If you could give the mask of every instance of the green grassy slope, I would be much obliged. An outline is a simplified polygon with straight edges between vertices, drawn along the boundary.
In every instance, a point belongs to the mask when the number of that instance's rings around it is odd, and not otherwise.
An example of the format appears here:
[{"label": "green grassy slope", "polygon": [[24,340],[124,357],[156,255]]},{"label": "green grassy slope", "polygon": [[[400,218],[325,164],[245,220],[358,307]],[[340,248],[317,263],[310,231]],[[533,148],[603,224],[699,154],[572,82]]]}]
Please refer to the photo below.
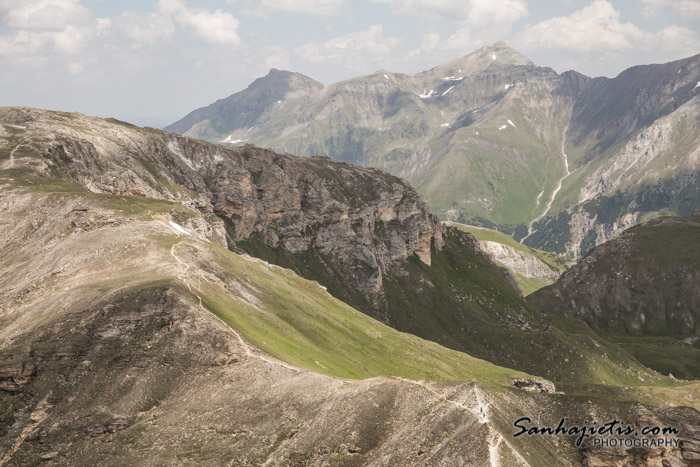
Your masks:
[{"label": "green grassy slope", "polygon": [[385,296],[381,303],[373,304],[348,288],[320,253],[314,250],[301,254],[291,254],[280,247],[272,249],[254,238],[238,244],[239,248],[255,256],[293,270],[302,276],[323,284],[332,295],[397,329],[505,367],[513,368],[554,380],[574,380],[635,385],[660,379],[644,368],[627,353],[604,341],[571,320],[550,317],[527,305],[514,288],[483,254],[475,252],[474,242],[456,229],[448,228],[445,248],[441,251],[433,250],[431,267],[414,257],[407,263],[405,273],[383,276]]},{"label": "green grassy slope", "polygon": [[278,358],[294,365],[327,375],[358,379],[388,375],[435,380],[462,380],[474,378],[505,381],[522,373],[503,368],[391,328],[356,310],[328,294],[318,283],[301,278],[288,269],[265,265],[262,261],[237,255],[216,246],[220,269],[217,275],[224,281],[238,281],[239,286],[255,296],[255,300],[241,300],[232,288],[206,284],[200,290],[203,304],[257,347]]}]

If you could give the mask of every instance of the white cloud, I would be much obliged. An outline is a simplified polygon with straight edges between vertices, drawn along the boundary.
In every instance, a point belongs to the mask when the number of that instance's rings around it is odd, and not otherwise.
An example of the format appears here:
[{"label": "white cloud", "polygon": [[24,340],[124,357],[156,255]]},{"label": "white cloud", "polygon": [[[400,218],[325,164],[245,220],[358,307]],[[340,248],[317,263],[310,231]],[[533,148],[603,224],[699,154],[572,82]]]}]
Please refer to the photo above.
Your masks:
[{"label": "white cloud", "polygon": [[174,35],[175,31],[174,25],[170,17],[159,12],[153,12],[146,14],[130,11],[126,11],[116,19],[115,24],[116,28],[120,31],[138,47],[149,45],[154,45]]},{"label": "white cloud", "polygon": [[528,7],[525,0],[372,0],[373,2],[387,4],[396,12],[423,17],[427,15],[432,15],[456,21],[460,26],[452,34],[443,39],[437,34],[425,35],[419,47],[406,54],[404,61],[412,61],[420,57],[420,61],[428,64],[425,60],[429,58],[431,63],[453,59],[457,55],[464,55],[479,47],[502,40],[508,37],[514,23],[528,17]]},{"label": "white cloud", "polygon": [[205,9],[188,7],[182,0],[159,0],[154,11],[146,14],[132,11],[128,11],[119,16],[118,28],[138,46],[147,45],[153,45],[169,38],[175,34],[175,23],[192,30],[196,36],[207,43],[217,45],[236,45],[240,43],[238,32],[239,22],[232,14],[219,10],[212,12]]},{"label": "white cloud", "polygon": [[314,15],[331,15],[340,13],[343,9],[345,5],[345,0],[261,0],[260,4],[265,10],[272,11],[280,11],[308,13]]},{"label": "white cloud", "polygon": [[307,62],[317,63],[326,62],[349,62],[369,56],[377,57],[388,55],[399,42],[398,38],[382,36],[382,25],[375,25],[366,30],[353,32],[343,36],[333,38],[324,43],[309,43],[297,48],[294,52]]},{"label": "white cloud", "polygon": [[429,33],[424,35],[421,44],[420,48],[427,51],[434,49],[440,42],[440,37],[439,33]]},{"label": "white cloud", "polygon": [[456,51],[458,50],[467,51],[473,48],[477,47],[477,41],[472,36],[470,28],[460,28],[442,43],[444,48],[450,51]]},{"label": "white cloud", "polygon": [[62,51],[69,54],[76,54],[81,51],[85,44],[86,33],[83,29],[70,25],[62,31],[55,34],[54,39],[57,48]]},{"label": "white cloud", "polygon": [[551,18],[536,24],[527,24],[518,36],[518,41],[528,49],[553,49],[568,50],[583,53],[598,51],[620,50],[632,48],[636,42],[644,39],[645,33],[638,27],[630,23],[620,23],[620,15],[607,0],[597,0],[590,5],[574,12],[568,16]]},{"label": "white cloud", "polygon": [[660,50],[679,51],[684,54],[689,55],[697,53],[700,42],[700,37],[697,31],[688,28],[675,25],[670,25],[653,34],[647,34],[645,41],[648,45]]},{"label": "white cloud", "polygon": [[0,0],[0,21],[11,28],[18,29],[43,30],[61,30],[67,25],[89,22],[90,14],[89,10],[82,5],[76,0]]},{"label": "white cloud", "polygon": [[193,29],[196,35],[206,42],[219,45],[235,45],[240,43],[240,39],[237,31],[240,23],[232,14],[219,10],[212,13],[206,10],[200,9],[186,9],[177,16],[179,23]]},{"label": "white cloud", "polygon": [[76,0],[0,0],[0,22],[10,30],[8,34],[0,36],[0,54],[7,55],[25,55],[58,53],[69,54],[78,54],[83,50],[95,24],[90,24],[90,12]]},{"label": "white cloud", "polygon": [[[555,17],[533,25],[526,25],[517,37],[517,41],[525,48],[531,50],[543,49],[571,51],[586,54],[603,52],[602,61],[613,62],[620,59],[619,51],[641,50],[651,52],[665,50],[671,50],[692,53],[700,42],[698,33],[691,29],[671,24],[655,33],[645,31],[633,24],[620,22],[620,13],[613,8],[612,4],[605,0],[596,0],[591,4],[565,17]],[[643,0],[648,2],[664,0]]]},{"label": "white cloud", "polygon": [[528,16],[527,3],[523,0],[371,0],[377,3],[382,3],[390,5],[392,9],[399,12],[421,16],[427,13],[435,14],[462,22],[473,27],[488,27],[496,23],[511,24]]},{"label": "white cloud", "polygon": [[179,0],[159,0],[156,6],[156,10],[161,13],[168,15],[171,14],[175,14],[187,9],[185,3]]},{"label": "white cloud", "polygon": [[671,12],[678,15],[683,20],[695,20],[700,19],[700,1],[696,0],[640,0],[645,4],[644,13],[647,16],[653,17],[663,13]]},{"label": "white cloud", "polygon": [[289,50],[285,47],[281,46],[270,46],[261,48],[261,56],[264,57],[264,68],[263,72],[271,68],[288,69],[291,67],[291,63]]}]

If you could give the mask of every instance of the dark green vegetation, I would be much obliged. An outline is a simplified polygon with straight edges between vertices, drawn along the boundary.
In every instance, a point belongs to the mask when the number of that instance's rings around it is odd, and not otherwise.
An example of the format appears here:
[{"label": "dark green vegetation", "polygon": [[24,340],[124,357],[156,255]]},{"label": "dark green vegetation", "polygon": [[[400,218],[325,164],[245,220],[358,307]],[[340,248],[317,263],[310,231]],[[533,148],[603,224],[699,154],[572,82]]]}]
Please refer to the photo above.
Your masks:
[{"label": "dark green vegetation", "polygon": [[700,378],[698,343],[700,339],[700,290],[697,286],[700,282],[700,216],[660,218],[629,229],[618,238],[595,248],[555,284],[539,291],[527,298],[529,302],[543,310],[580,319],[598,334],[608,337],[648,366],[664,373],[684,378]]},{"label": "dark green vegetation", "polygon": [[700,339],[697,335],[692,337],[684,336],[618,336],[609,336],[609,340],[617,344],[633,355],[643,364],[664,374],[686,379],[698,379],[700,374]]},{"label": "dark green vegetation", "polygon": [[[639,384],[641,375],[647,381],[661,381],[641,366],[630,355],[601,339],[585,327],[568,318],[552,318],[526,304],[500,270],[479,251],[473,239],[456,229],[448,228],[444,251],[432,250],[432,266],[427,266],[416,257],[409,259],[402,274],[383,275],[384,295],[378,303],[371,303],[361,294],[347,285],[328,259],[314,250],[301,254],[292,254],[281,248],[273,249],[254,239],[238,243],[238,247],[250,254],[292,270],[304,277],[322,283],[331,294],[398,330],[413,334],[499,365],[546,377],[555,381],[592,381],[604,383]],[[603,347],[608,355],[604,358],[594,343]]]}]

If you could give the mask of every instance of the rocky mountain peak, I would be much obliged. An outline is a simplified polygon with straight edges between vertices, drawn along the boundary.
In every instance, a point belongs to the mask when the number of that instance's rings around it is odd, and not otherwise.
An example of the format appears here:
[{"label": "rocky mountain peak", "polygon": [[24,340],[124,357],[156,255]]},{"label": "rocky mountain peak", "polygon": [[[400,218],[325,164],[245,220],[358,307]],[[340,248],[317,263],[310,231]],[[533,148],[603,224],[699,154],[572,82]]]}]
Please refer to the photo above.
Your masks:
[{"label": "rocky mountain peak", "polygon": [[303,93],[313,90],[321,89],[325,86],[311,78],[300,73],[281,70],[272,67],[266,76],[257,79],[250,84],[248,90],[265,88],[272,89],[279,88],[280,91],[283,91],[282,97],[287,97],[290,92],[295,94],[300,91]]},{"label": "rocky mountain peak", "polygon": [[533,62],[521,54],[504,42],[499,42],[492,45],[486,46],[464,56],[432,69],[431,71],[448,72],[456,72],[461,75],[468,76],[481,72],[485,69],[494,66],[498,67],[509,66],[536,66]]}]

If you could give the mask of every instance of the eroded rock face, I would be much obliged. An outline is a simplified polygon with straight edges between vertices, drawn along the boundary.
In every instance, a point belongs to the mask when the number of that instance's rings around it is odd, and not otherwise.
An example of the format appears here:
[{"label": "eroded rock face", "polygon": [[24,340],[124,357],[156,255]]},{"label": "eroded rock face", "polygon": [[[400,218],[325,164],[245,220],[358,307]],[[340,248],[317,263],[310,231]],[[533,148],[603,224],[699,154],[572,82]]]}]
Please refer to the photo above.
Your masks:
[{"label": "eroded rock face", "polygon": [[0,390],[12,393],[17,392],[34,378],[36,374],[36,365],[30,362],[23,362],[21,363],[14,363],[2,365],[0,367]]},{"label": "eroded rock face", "polygon": [[372,169],[360,169],[324,158],[299,159],[248,146],[231,154],[234,163],[221,164],[205,175],[214,212],[227,220],[229,236],[235,243],[256,237],[272,248],[281,248],[292,254],[302,255],[312,251],[335,263],[335,270],[372,302],[382,294],[382,275],[401,267],[402,263],[414,253],[429,266],[431,245],[441,250],[443,229],[438,219],[429,213],[427,207],[409,186],[399,179]]},{"label": "eroded rock face", "polygon": [[[311,251],[321,256],[339,276],[372,303],[382,295],[382,275],[401,267],[406,259],[415,254],[426,264],[431,264],[431,246],[441,250],[443,242],[443,227],[411,187],[401,179],[372,168],[361,168],[326,158],[300,158],[250,146],[230,149],[152,129],[140,129],[126,124],[72,114],[54,113],[34,109],[7,108],[0,110],[0,122],[22,126],[22,156],[11,161],[18,166],[31,167],[38,173],[55,172],[97,193],[123,194],[176,201],[210,216],[210,225],[191,225],[201,236],[223,243],[223,218],[230,246],[245,240],[260,241],[270,248],[281,248],[292,254],[304,254]],[[188,191],[178,189],[177,185],[187,187]]]},{"label": "eroded rock face", "polygon": [[529,391],[538,392],[553,393],[557,390],[554,384],[548,381],[544,380],[540,380],[532,378],[521,378],[513,381],[513,385],[519,389],[523,389]]},{"label": "eroded rock face", "polygon": [[557,279],[561,274],[560,272],[552,269],[537,257],[526,254],[508,245],[492,241],[480,241],[479,244],[482,250],[493,257],[497,262],[518,274],[528,278],[533,278],[542,281],[552,281]]}]

